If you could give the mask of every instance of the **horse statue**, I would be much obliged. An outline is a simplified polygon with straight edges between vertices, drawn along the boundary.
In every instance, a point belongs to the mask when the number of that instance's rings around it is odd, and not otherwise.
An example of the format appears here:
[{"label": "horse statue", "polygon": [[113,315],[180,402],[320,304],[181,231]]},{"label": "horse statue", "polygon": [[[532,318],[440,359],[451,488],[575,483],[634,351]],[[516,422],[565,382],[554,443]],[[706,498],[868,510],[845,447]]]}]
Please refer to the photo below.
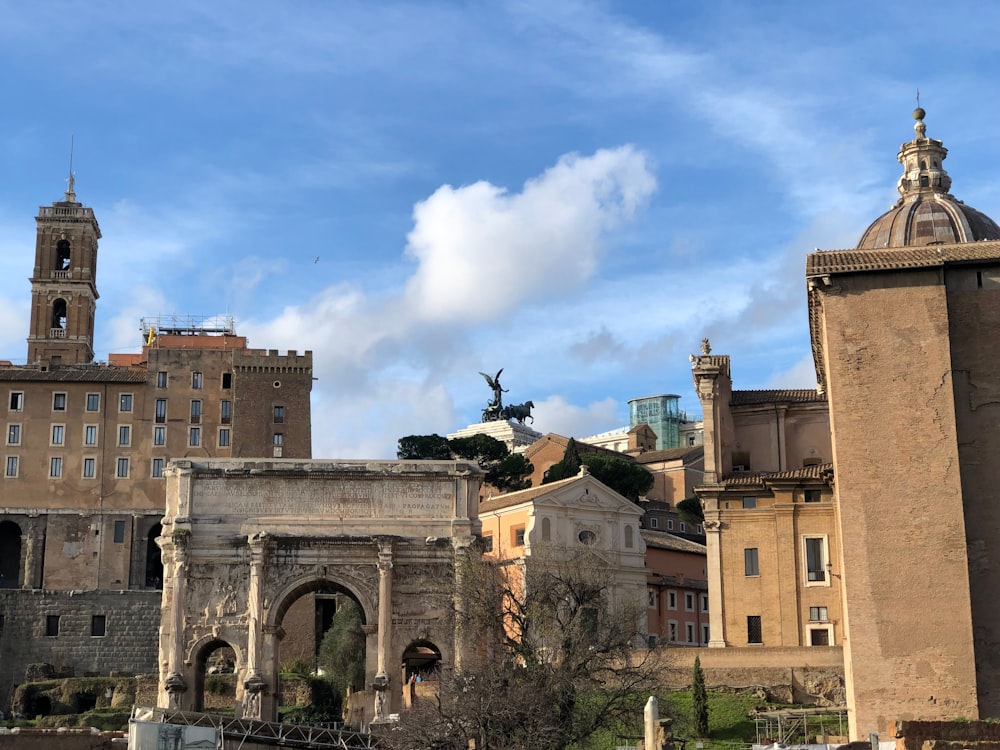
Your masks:
[{"label": "horse statue", "polygon": [[534,420],[531,411],[534,406],[533,401],[529,400],[521,404],[508,405],[501,410],[501,417],[506,420],[514,419],[523,425],[526,419],[531,419],[532,424]]}]

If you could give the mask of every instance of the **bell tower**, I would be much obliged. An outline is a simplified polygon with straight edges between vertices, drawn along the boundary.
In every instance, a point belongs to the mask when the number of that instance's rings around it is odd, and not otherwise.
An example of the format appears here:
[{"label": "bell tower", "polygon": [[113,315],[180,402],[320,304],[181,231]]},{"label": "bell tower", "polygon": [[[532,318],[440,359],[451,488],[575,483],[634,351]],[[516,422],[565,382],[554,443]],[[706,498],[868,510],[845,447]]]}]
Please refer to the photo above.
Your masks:
[{"label": "bell tower", "polygon": [[40,363],[43,367],[93,362],[94,357],[93,343],[96,301],[99,297],[96,287],[96,268],[98,244],[101,233],[92,209],[78,203],[74,190],[75,178],[71,171],[64,199],[49,206],[41,206],[37,218],[36,253],[33,274],[31,278],[32,299],[28,345],[28,364]]}]

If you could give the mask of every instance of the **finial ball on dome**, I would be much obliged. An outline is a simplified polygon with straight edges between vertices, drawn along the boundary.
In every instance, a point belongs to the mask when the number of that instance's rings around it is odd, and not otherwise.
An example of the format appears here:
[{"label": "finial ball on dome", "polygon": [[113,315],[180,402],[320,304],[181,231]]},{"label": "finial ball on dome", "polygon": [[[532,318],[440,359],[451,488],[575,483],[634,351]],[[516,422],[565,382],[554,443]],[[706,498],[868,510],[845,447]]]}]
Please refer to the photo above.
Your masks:
[{"label": "finial ball on dome", "polygon": [[913,118],[916,120],[922,120],[926,115],[925,109],[918,107],[913,111]]}]

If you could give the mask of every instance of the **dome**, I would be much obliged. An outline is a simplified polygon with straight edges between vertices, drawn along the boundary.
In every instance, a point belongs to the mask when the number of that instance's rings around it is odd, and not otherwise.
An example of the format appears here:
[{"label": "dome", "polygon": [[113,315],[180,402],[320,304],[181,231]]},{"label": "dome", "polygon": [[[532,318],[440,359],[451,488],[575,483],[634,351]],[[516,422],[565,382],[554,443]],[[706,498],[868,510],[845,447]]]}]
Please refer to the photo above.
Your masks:
[{"label": "dome", "polygon": [[952,180],[941,166],[948,153],[939,140],[925,138],[926,127],[923,122],[924,110],[919,108],[914,111],[916,138],[902,145],[897,158],[905,169],[897,186],[901,196],[893,208],[875,220],[863,234],[857,246],[858,249],[877,249],[960,243],[1000,239],[1000,227],[988,216],[954,198],[948,191]]}]

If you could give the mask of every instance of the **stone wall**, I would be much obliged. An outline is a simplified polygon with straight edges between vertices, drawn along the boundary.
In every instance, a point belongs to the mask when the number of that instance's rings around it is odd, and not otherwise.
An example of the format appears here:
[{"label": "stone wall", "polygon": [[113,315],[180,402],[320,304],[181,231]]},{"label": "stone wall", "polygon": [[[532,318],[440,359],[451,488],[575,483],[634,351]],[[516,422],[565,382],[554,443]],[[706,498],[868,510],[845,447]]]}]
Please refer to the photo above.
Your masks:
[{"label": "stone wall", "polygon": [[[160,615],[160,593],[133,591],[107,592],[57,592],[41,590],[0,590],[0,709],[7,711],[12,687],[23,681],[28,664],[49,663],[63,676],[106,675],[113,672],[132,674],[155,673]],[[94,616],[104,616],[105,634],[100,636],[91,635]],[[49,616],[58,616],[58,635],[46,636]]]},{"label": "stone wall", "polygon": [[707,688],[717,690],[734,690],[757,693],[762,701],[824,706],[845,706],[843,651],[840,647],[730,648],[687,648],[669,647],[655,650],[652,655],[658,662],[661,688],[683,689],[691,685],[694,660],[698,657],[704,673]]}]

